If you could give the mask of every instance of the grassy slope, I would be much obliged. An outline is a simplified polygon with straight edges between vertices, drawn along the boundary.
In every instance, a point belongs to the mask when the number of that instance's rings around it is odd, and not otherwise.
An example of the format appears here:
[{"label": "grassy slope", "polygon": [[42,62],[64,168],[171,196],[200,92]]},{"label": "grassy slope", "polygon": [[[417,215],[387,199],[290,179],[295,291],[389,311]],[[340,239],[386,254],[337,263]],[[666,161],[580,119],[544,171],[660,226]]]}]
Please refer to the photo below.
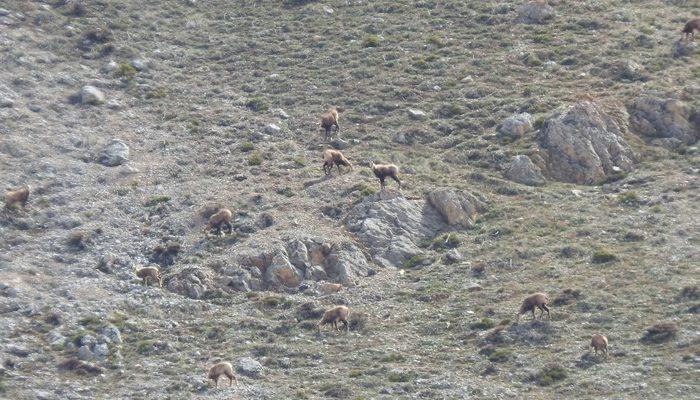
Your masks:
[{"label": "grassy slope", "polygon": [[[188,7],[180,2],[94,1],[82,17],[65,16],[63,6],[43,11],[36,2],[10,1],[6,8],[25,11],[26,21],[3,34],[3,83],[22,96],[22,104],[40,104],[40,114],[19,106],[8,117],[4,129],[20,156],[0,160],[9,182],[21,182],[29,172],[44,186],[44,200],[58,201],[60,214],[83,219],[83,228],[104,227],[103,243],[131,236],[140,244],[129,253],[136,259],[165,236],[179,236],[185,244],[184,260],[198,264],[235,254],[227,244],[208,244],[186,222],[203,202],[220,201],[255,215],[251,197],[261,193],[276,225],[249,238],[251,244],[295,229],[314,235],[331,235],[342,223],[318,216],[327,203],[345,208],[361,197],[356,183],[375,184],[361,168],[343,177],[318,183],[321,137],[316,128],[319,112],[331,105],[343,106],[341,137],[362,141],[345,152],[351,159],[399,162],[406,174],[406,195],[417,196],[434,187],[447,186],[484,192],[492,203],[475,230],[460,232],[461,249],[471,264],[486,263],[484,276],[471,276],[468,265],[428,267],[397,278],[396,271],[383,271],[340,297],[369,316],[370,327],[345,339],[329,336],[321,342],[310,332],[290,322],[294,308],[263,308],[238,293],[213,303],[233,303],[225,307],[194,302],[186,307],[151,292],[131,307],[126,299],[105,311],[125,311],[124,373],[111,369],[94,390],[131,394],[197,395],[201,372],[211,357],[270,356],[264,380],[244,380],[243,396],[320,397],[342,376],[342,386],[355,397],[395,396],[460,397],[471,394],[567,396],[602,395],[657,396],[665,392],[688,398],[697,381],[696,364],[681,361],[684,354],[697,354],[697,317],[686,312],[689,303],[672,301],[683,286],[698,283],[692,260],[697,260],[697,156],[676,156],[636,146],[646,157],[632,177],[648,177],[648,181],[591,188],[553,183],[542,189],[527,189],[502,180],[496,167],[508,157],[530,147],[535,135],[513,144],[499,144],[493,136],[495,126],[511,113],[526,111],[540,117],[585,95],[626,102],[643,88],[683,94],[681,89],[698,80],[699,65],[671,58],[671,44],[694,8],[665,2],[551,2],[559,13],[553,22],[543,26],[514,24],[516,2],[329,2],[335,13],[328,15],[318,3],[289,8],[269,1],[235,6],[223,1]],[[498,373],[481,377],[490,361],[478,352],[483,340],[469,325],[487,315],[495,321],[510,318],[524,294],[541,289],[555,297],[568,288],[582,290],[583,299],[553,309],[552,325],[531,327],[543,336],[517,339],[521,331],[511,327],[501,348],[512,352],[509,360],[495,363]],[[66,25],[78,33],[104,24],[113,32],[116,51],[112,57],[121,64],[136,56],[152,60],[152,67],[125,80],[98,72],[108,58],[86,59],[78,51]],[[66,236],[61,226],[24,233],[26,241],[15,247],[5,243],[6,259],[39,268],[39,277],[20,273],[17,279],[54,292],[51,275],[36,265],[51,262],[49,243]],[[128,141],[137,175],[124,177],[78,160],[113,135]],[[69,105],[65,100],[83,84],[93,80],[123,106],[120,110]],[[575,366],[592,332],[607,333],[614,357],[586,370]],[[681,328],[678,340],[658,347],[638,343],[645,327],[660,320],[675,320]],[[282,125],[285,137],[255,142],[255,151],[263,155],[263,167],[251,167],[240,147],[271,121]],[[629,58],[643,65],[651,78],[646,82],[623,82],[605,77],[609,64]],[[566,367],[570,377],[546,388],[528,382],[528,375],[551,361]],[[160,193],[172,196],[165,220],[153,222],[143,204]],[[151,383],[124,383],[156,361],[167,365]],[[111,292],[74,291],[83,313]],[[272,112],[254,112],[244,104],[258,98],[271,109],[283,108],[292,118],[279,122]],[[618,263],[592,265],[591,253],[603,246],[619,257]],[[143,340],[153,340],[156,331],[173,349],[149,354]],[[633,190],[643,202],[632,205],[620,204],[618,194]],[[419,143],[408,146],[392,142],[396,132],[414,135]],[[406,108],[420,108],[430,115],[425,121],[409,120]],[[622,239],[628,231],[644,231],[644,241],[631,243]],[[60,352],[45,347],[49,376]],[[104,246],[98,242],[80,265],[89,265]],[[96,287],[111,287],[113,277],[91,277]],[[479,292],[465,292],[464,283],[474,279],[484,288]],[[566,66],[547,73],[541,63],[551,60]],[[371,34],[379,37],[379,47],[367,48],[362,44]],[[69,146],[71,134],[84,139],[78,150]],[[289,296],[292,306],[310,300],[302,295]],[[60,375],[68,388],[81,378]],[[12,394],[31,396],[22,384]],[[290,358],[290,369],[276,363],[282,357]],[[240,184],[230,178],[237,173],[248,178]],[[53,267],[72,274],[70,263]],[[291,187],[292,198],[276,193]],[[192,343],[204,343],[207,350],[196,350]]]}]

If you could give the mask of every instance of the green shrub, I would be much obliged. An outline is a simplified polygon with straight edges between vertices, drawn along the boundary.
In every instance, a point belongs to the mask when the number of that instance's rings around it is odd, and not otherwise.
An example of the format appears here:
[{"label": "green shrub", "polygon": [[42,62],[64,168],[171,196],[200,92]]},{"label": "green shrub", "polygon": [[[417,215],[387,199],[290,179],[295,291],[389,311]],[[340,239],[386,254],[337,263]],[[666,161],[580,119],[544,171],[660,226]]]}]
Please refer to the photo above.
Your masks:
[{"label": "green shrub", "polygon": [[639,199],[636,193],[632,191],[629,191],[619,196],[619,199],[620,203],[627,205],[638,205],[639,203]]},{"label": "green shrub", "polygon": [[241,144],[240,149],[243,152],[248,152],[254,150],[255,146],[254,143],[250,142],[245,142]]},{"label": "green shrub", "polygon": [[363,46],[366,47],[378,47],[381,41],[380,37],[376,35],[368,35],[363,41]]},{"label": "green shrub", "polygon": [[481,320],[481,321],[473,323],[469,326],[473,329],[484,330],[489,329],[495,326],[495,321],[487,317],[486,317]]},{"label": "green shrub", "polygon": [[535,376],[535,380],[539,385],[543,386],[547,386],[564,379],[567,377],[567,373],[566,369],[562,366],[557,364],[548,364]]},{"label": "green shrub", "polygon": [[617,260],[615,254],[608,250],[603,248],[596,250],[593,254],[592,258],[592,262],[596,264],[600,264],[610,262]]},{"label": "green shrub", "polygon": [[403,263],[404,268],[412,268],[417,266],[421,264],[427,260],[427,257],[423,255],[414,255]]},{"label": "green shrub", "polygon": [[248,157],[248,165],[253,166],[258,166],[262,164],[262,157],[259,153],[255,152]]},{"label": "green shrub", "polygon": [[507,349],[498,349],[494,351],[488,356],[489,361],[494,362],[503,362],[509,360],[512,356],[513,355],[512,351],[511,351]]},{"label": "green shrub", "polygon": [[437,35],[433,35],[428,38],[427,42],[439,48],[443,48],[443,47],[447,46],[447,42]]},{"label": "green shrub", "polygon": [[137,71],[134,67],[127,63],[120,63],[114,71],[114,76],[120,78],[126,78],[128,79],[133,77],[137,72]]}]

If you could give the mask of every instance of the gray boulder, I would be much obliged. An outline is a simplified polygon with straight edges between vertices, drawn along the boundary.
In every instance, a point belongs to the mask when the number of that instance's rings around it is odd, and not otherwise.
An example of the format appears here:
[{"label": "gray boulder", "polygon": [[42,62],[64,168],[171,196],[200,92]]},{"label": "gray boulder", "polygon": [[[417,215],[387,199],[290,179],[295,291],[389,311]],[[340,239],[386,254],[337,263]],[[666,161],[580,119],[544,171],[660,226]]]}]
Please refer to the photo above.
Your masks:
[{"label": "gray boulder", "polygon": [[129,159],[129,147],[121,140],[112,138],[100,152],[97,160],[102,164],[106,166],[112,167],[120,165],[128,161]]},{"label": "gray boulder", "polygon": [[555,17],[555,13],[554,8],[550,6],[544,1],[531,1],[518,8],[518,18],[520,22],[531,24],[542,24]]},{"label": "gray boulder", "polygon": [[700,137],[700,124],[691,120],[691,109],[681,101],[673,99],[665,99],[654,97],[637,97],[628,107],[630,118],[630,130],[646,138],[671,138],[676,139],[687,145],[695,143]]},{"label": "gray boulder", "polygon": [[347,221],[347,227],[369,251],[374,261],[381,265],[389,267],[401,267],[410,258],[423,253],[417,244],[426,239],[431,238],[436,232],[445,227],[442,215],[425,200],[408,200],[402,197],[397,197],[387,200],[379,200],[376,196],[369,196],[350,211]]},{"label": "gray boulder", "polygon": [[527,155],[516,155],[512,160],[504,174],[505,178],[515,182],[531,186],[539,186],[544,185],[546,181],[539,167],[535,165]]},{"label": "gray boulder", "polygon": [[551,178],[560,181],[581,184],[598,184],[610,176],[622,171],[632,171],[635,156],[623,136],[626,129],[624,123],[627,119],[626,111],[620,110],[621,117],[615,118],[607,114],[595,103],[584,101],[574,105],[564,112],[558,113],[546,120],[539,140],[546,163],[547,173]]},{"label": "gray boulder", "polygon": [[501,137],[507,137],[513,139],[523,138],[524,134],[532,130],[534,121],[532,116],[528,113],[523,113],[506,118],[498,129],[498,132]]},{"label": "gray boulder", "polygon": [[194,299],[199,299],[211,285],[212,280],[209,271],[195,266],[185,266],[180,269],[170,276],[165,286],[167,290]]},{"label": "gray boulder", "polygon": [[259,378],[263,371],[263,366],[257,361],[249,357],[244,357],[237,360],[236,368],[237,372],[245,376],[252,378]]},{"label": "gray boulder", "polygon": [[97,88],[93,86],[87,85],[81,88],[80,93],[80,100],[82,104],[95,105],[103,104],[105,101],[105,97],[103,93]]},{"label": "gray boulder", "polygon": [[464,194],[458,193],[451,189],[446,188],[435,191],[428,194],[427,198],[429,202],[442,216],[448,225],[460,225],[465,228],[472,227],[476,221],[478,208],[481,208],[481,202],[474,196],[470,194]]},{"label": "gray boulder", "polygon": [[297,287],[303,281],[304,273],[293,265],[291,263],[286,253],[282,248],[273,255],[271,263],[267,268],[265,274],[265,279],[267,283],[274,286]]},{"label": "gray boulder", "polygon": [[365,256],[359,248],[350,242],[344,242],[333,246],[330,253],[326,259],[326,266],[325,270],[329,278],[334,281],[350,287],[356,285],[357,278],[366,276],[370,268],[368,264]]}]

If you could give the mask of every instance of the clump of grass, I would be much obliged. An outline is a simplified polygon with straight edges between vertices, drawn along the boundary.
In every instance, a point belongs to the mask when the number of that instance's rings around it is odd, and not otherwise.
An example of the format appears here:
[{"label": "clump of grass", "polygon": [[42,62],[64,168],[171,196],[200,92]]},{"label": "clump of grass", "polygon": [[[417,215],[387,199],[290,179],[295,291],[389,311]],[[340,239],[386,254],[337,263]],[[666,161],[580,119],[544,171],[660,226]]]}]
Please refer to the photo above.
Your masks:
[{"label": "clump of grass", "polygon": [[542,386],[547,386],[564,379],[567,377],[567,373],[566,369],[562,366],[558,364],[551,363],[546,365],[534,378],[537,383]]},{"label": "clump of grass", "polygon": [[156,99],[165,98],[167,94],[167,90],[163,87],[157,87],[146,92],[145,97],[147,99]]},{"label": "clump of grass", "polygon": [[410,258],[403,263],[404,268],[413,268],[427,261],[428,258],[426,256],[419,254],[420,255],[415,255]]},{"label": "clump of grass", "polygon": [[129,79],[133,77],[137,72],[137,71],[134,67],[127,63],[119,63],[117,67],[114,71],[113,73],[115,77],[120,78],[125,78]]},{"label": "clump of grass", "polygon": [[267,103],[263,100],[260,98],[252,98],[246,102],[246,106],[253,111],[258,112],[262,112],[267,111],[269,107]]},{"label": "clump of grass", "polygon": [[439,36],[437,35],[433,35],[428,38],[427,42],[439,48],[443,48],[443,47],[447,46],[447,42]]},{"label": "clump of grass", "polygon": [[79,324],[93,330],[101,326],[102,324],[101,319],[95,316],[88,316],[90,317],[81,318],[83,319],[79,320]]},{"label": "clump of grass", "polygon": [[307,162],[305,158],[301,156],[297,157],[296,156],[293,160],[295,165],[298,167],[303,167],[307,165]]},{"label": "clump of grass", "polygon": [[240,150],[243,152],[249,152],[253,150],[254,150],[255,146],[254,143],[250,142],[245,142],[240,145]]},{"label": "clump of grass", "polygon": [[375,190],[373,186],[367,185],[369,184],[362,182],[364,183],[359,183],[353,186],[348,192],[349,193],[356,191],[359,191],[360,196],[363,198],[367,196],[372,195],[376,193],[376,188]]},{"label": "clump of grass", "polygon": [[368,47],[366,48],[373,47],[378,47],[381,41],[380,37],[376,35],[368,35],[363,41],[363,47]]},{"label": "clump of grass", "polygon": [[390,353],[386,355],[379,359],[380,362],[390,363],[391,362],[401,362],[405,361],[405,357],[402,354],[398,353]]},{"label": "clump of grass", "polygon": [[596,264],[601,264],[611,262],[617,260],[617,256],[609,250],[604,248],[600,248],[593,253],[591,261]]},{"label": "clump of grass", "polygon": [[84,250],[87,246],[90,240],[89,234],[81,231],[75,231],[77,232],[72,232],[68,234],[67,241],[67,245],[72,248],[76,250]]},{"label": "clump of grass", "polygon": [[410,381],[414,378],[414,374],[410,372],[402,371],[392,371],[388,373],[387,379],[389,382],[398,383],[405,383]]},{"label": "clump of grass", "polygon": [[248,165],[251,166],[258,166],[262,164],[262,156],[257,152],[255,152],[248,157]]},{"label": "clump of grass", "polygon": [[145,204],[146,207],[154,206],[160,203],[164,203],[170,201],[172,197],[165,195],[158,195],[160,196],[155,196],[150,198]]},{"label": "clump of grass", "polygon": [[361,370],[351,370],[348,375],[351,378],[356,378],[362,376],[363,374]]},{"label": "clump of grass", "polygon": [[261,300],[261,304],[265,307],[270,308],[290,308],[292,305],[292,301],[282,297],[278,296],[266,296]]}]

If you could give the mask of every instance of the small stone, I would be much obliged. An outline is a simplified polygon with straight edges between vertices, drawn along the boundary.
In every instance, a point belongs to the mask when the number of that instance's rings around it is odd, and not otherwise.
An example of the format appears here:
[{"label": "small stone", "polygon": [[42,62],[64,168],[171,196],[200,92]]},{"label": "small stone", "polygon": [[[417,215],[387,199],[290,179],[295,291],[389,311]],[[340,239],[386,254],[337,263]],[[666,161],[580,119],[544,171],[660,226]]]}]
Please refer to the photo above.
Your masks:
[{"label": "small stone", "polygon": [[479,291],[483,290],[482,286],[481,286],[475,282],[468,282],[465,286],[466,290],[471,292],[474,291]]},{"label": "small stone", "polygon": [[277,109],[275,112],[275,113],[279,118],[284,119],[289,119],[289,115],[283,110],[281,109]]},{"label": "small stone", "polygon": [[138,71],[142,71],[146,69],[146,62],[141,59],[132,59],[130,63],[131,66]]},{"label": "small stone", "polygon": [[508,137],[512,139],[522,138],[524,134],[532,130],[534,121],[532,116],[528,113],[523,113],[509,117],[504,121],[498,129],[499,134],[503,137]]},{"label": "small stone", "polygon": [[409,107],[408,112],[409,116],[413,119],[421,119],[425,117],[426,115],[427,114],[423,111],[418,109],[410,109]]},{"label": "small stone", "polygon": [[543,64],[543,68],[548,71],[555,71],[559,69],[559,65],[554,61],[548,61]]},{"label": "small stone", "polygon": [[114,72],[118,67],[118,65],[114,60],[110,60],[110,61],[101,67],[101,71],[106,74]]},{"label": "small stone", "polygon": [[103,335],[105,335],[110,342],[114,344],[121,344],[122,340],[119,329],[114,326],[107,326],[109,327],[105,327],[102,331]]},{"label": "small stone", "polygon": [[83,104],[98,105],[104,103],[105,97],[103,93],[97,88],[93,86],[87,85],[82,87],[80,91],[80,95],[81,103]]},{"label": "small stone", "polygon": [[270,134],[274,134],[280,132],[281,130],[281,129],[278,125],[274,124],[268,124],[265,129],[266,133]]},{"label": "small stone", "polygon": [[129,147],[125,143],[118,139],[113,138],[105,146],[99,154],[99,162],[104,165],[111,167],[121,165],[129,160]]},{"label": "small stone", "polygon": [[10,11],[6,9],[2,8],[0,8],[0,16],[6,16],[10,14]]},{"label": "small stone", "polygon": [[109,353],[108,345],[105,343],[101,343],[96,345],[95,346],[93,351],[94,357],[98,360],[104,360]]},{"label": "small stone", "polygon": [[329,14],[333,14],[334,12],[334,11],[331,7],[325,6],[324,5],[323,9],[325,13]]},{"label": "small stone", "polygon": [[0,97],[0,108],[10,108],[14,106],[14,102],[11,98],[7,97]]},{"label": "small stone", "polygon": [[504,174],[506,178],[512,181],[530,186],[539,186],[544,185],[546,181],[539,167],[534,164],[528,156],[524,155],[516,155],[512,160]]}]

